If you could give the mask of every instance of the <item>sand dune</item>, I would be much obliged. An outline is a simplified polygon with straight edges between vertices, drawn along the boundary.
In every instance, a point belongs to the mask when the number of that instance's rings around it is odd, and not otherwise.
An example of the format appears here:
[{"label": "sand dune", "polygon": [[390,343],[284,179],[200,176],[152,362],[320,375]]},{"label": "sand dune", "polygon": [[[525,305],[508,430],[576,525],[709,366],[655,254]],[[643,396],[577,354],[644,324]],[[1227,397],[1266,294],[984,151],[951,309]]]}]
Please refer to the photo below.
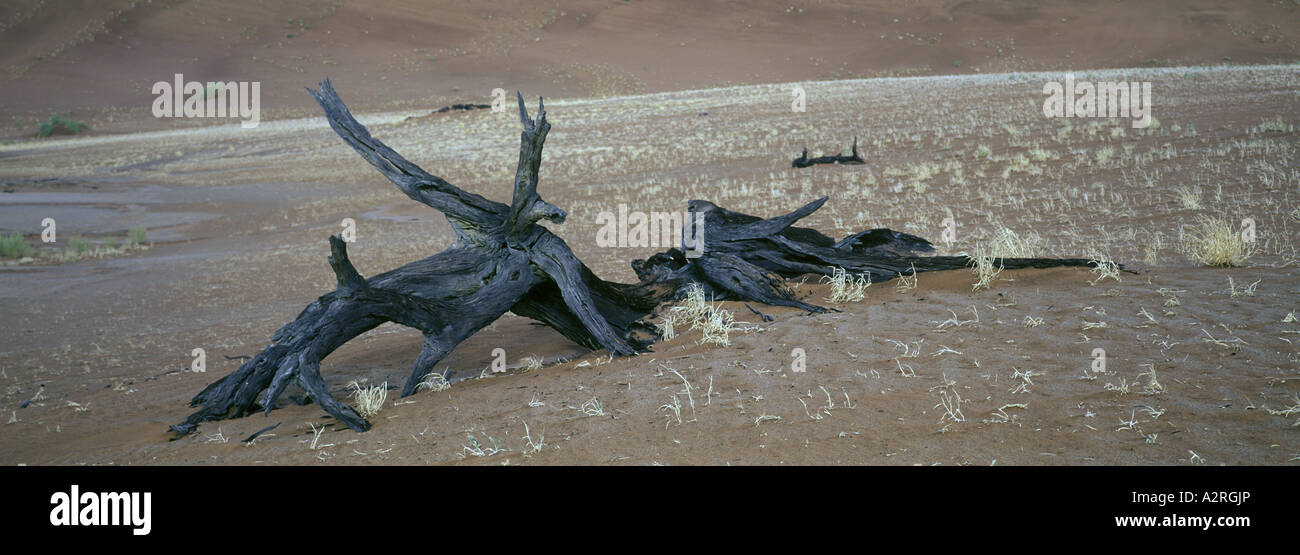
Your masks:
[{"label": "sand dune", "polygon": [[747,2],[743,3],[583,1],[475,3],[409,0],[274,2],[172,2],[135,0],[61,1],[9,0],[0,9],[0,116],[5,122],[0,139],[28,138],[51,113],[69,113],[89,123],[96,134],[213,124],[211,119],[154,119],[149,112],[152,84],[182,73],[187,79],[262,82],[264,119],[313,115],[315,109],[301,89],[327,75],[371,111],[437,107],[460,102],[483,102],[496,87],[554,98],[602,96],[744,84],[886,76],[964,74],[1016,71],[1295,62],[1300,54],[1294,23],[1298,7],[1288,2],[1160,1],[1143,2],[993,1]]},{"label": "sand dune", "polygon": [[[911,288],[897,280],[871,285],[863,302],[837,305],[844,313],[820,315],[767,307],[775,322],[759,323],[738,303],[722,305],[753,325],[731,333],[729,346],[698,345],[699,331],[684,329],[646,355],[611,360],[511,315],[460,345],[439,368],[469,379],[386,406],[365,435],[341,429],[314,406],[286,406],[263,416],[203,424],[198,434],[171,443],[165,426],[183,420],[191,395],[262,347],[275,329],[332,286],[325,239],[347,217],[360,224],[352,258],[366,276],[446,248],[453,236],[442,217],[402,196],[316,120],[186,132],[146,133],[22,143],[0,148],[0,181],[15,192],[1,195],[0,228],[38,236],[38,214],[60,207],[60,236],[106,240],[147,224],[153,248],[96,261],[0,265],[2,407],[11,423],[0,427],[0,464],[742,464],[1293,464],[1300,448],[1295,431],[1298,233],[1295,115],[1300,84],[1291,66],[1138,69],[1079,72],[1080,79],[1154,81],[1158,92],[1152,127],[1133,130],[1126,119],[1048,119],[1041,114],[1043,74],[1022,73],[807,82],[809,112],[790,112],[790,82],[751,85],[548,102],[551,123],[539,192],[571,215],[556,231],[604,278],[633,281],[628,262],[651,251],[596,245],[597,213],[625,203],[647,210],[679,210],[689,198],[707,198],[735,210],[773,216],[824,194],[832,200],[804,223],[833,235],[881,225],[938,239],[945,216],[958,221],[958,240],[941,254],[973,253],[1007,227],[1044,255],[1109,257],[1141,273],[1113,279],[1078,269],[1006,271],[978,291],[970,271],[926,273]],[[475,111],[406,119],[403,112],[370,119],[372,132],[422,166],[473,193],[507,199],[517,150],[518,122],[514,115]],[[323,372],[340,398],[349,380],[398,384],[421,347],[417,332],[383,325],[328,358]],[[1260,233],[1258,252],[1241,268],[1205,268],[1186,256],[1187,235],[1201,216],[1253,219]],[[837,150],[856,134],[869,161],[865,166],[789,168],[798,149]],[[339,82],[339,91],[358,113],[386,111],[386,106]],[[485,375],[496,347],[506,348],[511,372]],[[811,282],[797,286],[813,302],[826,303],[827,286]],[[207,350],[207,373],[187,372],[195,347]],[[238,441],[276,422],[281,426],[249,447]],[[795,347],[807,353],[806,373],[790,368]],[[1104,372],[1093,365],[1098,347],[1108,356]],[[522,368],[530,355],[546,362],[542,369]]]}]

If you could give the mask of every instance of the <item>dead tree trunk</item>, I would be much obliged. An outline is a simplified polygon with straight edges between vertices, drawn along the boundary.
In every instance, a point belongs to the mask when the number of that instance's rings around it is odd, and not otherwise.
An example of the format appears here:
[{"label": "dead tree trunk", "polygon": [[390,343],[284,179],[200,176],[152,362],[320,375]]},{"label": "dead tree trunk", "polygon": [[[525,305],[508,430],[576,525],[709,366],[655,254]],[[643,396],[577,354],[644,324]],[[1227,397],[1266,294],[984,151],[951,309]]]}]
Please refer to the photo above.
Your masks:
[{"label": "dead tree trunk", "polygon": [[[819,312],[833,310],[802,302],[785,283],[785,278],[806,274],[830,275],[836,266],[881,281],[912,272],[966,267],[967,257],[932,257],[928,240],[882,228],[861,232],[836,241],[813,229],[792,226],[818,209],[828,200],[821,198],[785,215],[767,219],[734,212],[702,200],[690,201],[689,212],[703,214],[703,228],[695,230],[700,257],[689,258],[677,247],[631,264],[641,282],[627,285],[600,279],[574,255],[564,241],[536,223],[543,219],[563,224],[565,211],[540,199],[536,189],[543,145],[550,126],[540,99],[536,120],[529,118],[521,94],[518,101],[523,129],[512,202],[508,206],[462,190],[410,162],[367,133],[325,79],[318,91],[307,89],[323,109],[334,132],[408,196],[445,214],[458,237],[446,251],[365,279],[351,263],[343,239],[330,236],[330,264],[338,280],[336,289],[318,298],[272,336],[272,343],[234,372],[204,388],[190,403],[199,409],[171,430],[191,434],[201,422],[241,417],[258,410],[270,412],[289,383],[295,382],[325,411],[354,430],[365,431],[371,425],[352,408],[332,397],[320,371],[321,360],[351,339],[389,320],[422,331],[425,343],[403,387],[402,396],[413,394],[421,380],[458,344],[508,311],[542,322],[581,345],[622,356],[648,349],[658,334],[642,319],[691,283],[698,283],[718,299],[753,301]],[[1087,259],[1032,259],[1002,260],[1005,268],[1087,265]]]},{"label": "dead tree trunk", "polygon": [[345,242],[331,237],[331,264],[337,276],[338,289],[319,298],[272,337],[273,343],[232,374],[205,388],[190,403],[202,408],[172,429],[186,434],[202,421],[243,416],[258,408],[269,412],[289,382],[296,381],[325,411],[358,432],[369,428],[369,423],[348,406],[332,398],[319,372],[320,361],[344,343],[388,320],[423,331],[424,345],[402,390],[403,396],[412,394],[423,377],[459,343],[512,308],[540,282],[550,282],[566,310],[564,325],[581,328],[585,343],[623,356],[637,351],[600,315],[583,279],[584,268],[563,241],[535,222],[545,219],[562,224],[567,213],[537,196],[536,187],[543,146],[549,127],[541,101],[536,120],[529,118],[521,95],[518,102],[523,130],[512,204],[508,206],[462,190],[419,168],[374,138],[352,116],[327,79],[318,91],[308,90],[324,110],[334,131],[412,199],[444,212],[457,234],[457,242],[445,252],[364,280],[348,260]]}]

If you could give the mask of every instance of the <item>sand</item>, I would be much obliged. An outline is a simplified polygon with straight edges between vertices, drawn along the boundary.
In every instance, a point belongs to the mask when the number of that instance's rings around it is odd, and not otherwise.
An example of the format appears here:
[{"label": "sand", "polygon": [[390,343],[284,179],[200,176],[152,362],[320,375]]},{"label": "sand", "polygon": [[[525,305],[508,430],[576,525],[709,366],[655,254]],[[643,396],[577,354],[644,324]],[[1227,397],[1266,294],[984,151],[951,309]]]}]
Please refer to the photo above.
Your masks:
[{"label": "sand", "polygon": [[[557,7],[415,9],[415,3],[321,4],[301,13],[215,2],[122,9],[108,1],[77,10],[0,11],[6,68],[0,111],[21,119],[70,109],[95,129],[77,137],[30,140],[32,126],[12,127],[1,156],[0,231],[39,236],[41,218],[56,217],[62,249],[71,236],[101,242],[147,226],[149,248],[98,259],[0,265],[1,464],[455,464],[1288,465],[1300,460],[1300,349],[1296,146],[1300,84],[1295,66],[1118,67],[1290,62],[1296,49],[1290,6],[1150,3],[1128,9],[1159,23],[1138,29],[1112,25],[1118,8],[1055,3],[1032,9],[1011,3],[879,3],[858,10],[829,6],[694,7],[689,3],[575,3]],[[441,216],[403,196],[344,145],[315,113],[302,87],[327,75],[375,135],[430,171],[469,191],[505,201],[517,153],[518,120],[488,111],[425,114],[499,85],[545,96],[551,124],[538,192],[571,214],[555,231],[603,278],[634,281],[628,262],[655,250],[597,246],[597,214],[623,203],[640,210],[681,210],[692,197],[756,215],[775,216],[823,195],[832,200],[803,224],[836,236],[880,225],[939,240],[946,216],[957,221],[958,240],[940,254],[972,253],[1004,227],[1037,238],[1039,255],[1108,257],[1137,272],[1114,279],[1077,269],[1007,271],[977,291],[970,271],[923,273],[912,289],[879,282],[836,315],[758,306],[776,319],[763,324],[739,303],[722,303],[746,324],[723,346],[698,344],[700,331],[683,329],[642,356],[617,359],[584,350],[544,327],[510,314],[462,344],[437,368],[454,372],[451,388],[388,401],[368,433],[353,434],[310,404],[202,426],[197,434],[174,441],[166,426],[185,419],[189,397],[264,346],[273,331],[333,285],[325,239],[348,217],[359,223],[352,260],[370,276],[448,247],[453,234]],[[148,89],[159,70],[263,81],[264,124],[255,129],[147,116]],[[1070,67],[1080,79],[1153,81],[1157,123],[1138,131],[1125,119],[1048,119],[1041,114],[1042,85]],[[386,324],[338,350],[322,368],[337,397],[352,380],[399,385],[421,347],[418,332]],[[1182,252],[1199,216],[1255,220],[1258,252],[1241,268],[1204,268]],[[813,155],[842,149],[857,134],[867,165],[793,170],[789,162],[805,145]],[[829,287],[812,279],[797,288],[811,303],[828,304]],[[797,83],[808,91],[808,112],[790,112],[790,91]],[[509,372],[488,372],[496,348],[505,349]],[[206,373],[189,372],[194,348],[206,350]],[[806,372],[792,371],[793,350],[806,354]],[[1095,349],[1106,351],[1105,372],[1097,372]],[[541,358],[544,367],[526,370],[525,357]],[[278,423],[250,445],[240,440]]]}]

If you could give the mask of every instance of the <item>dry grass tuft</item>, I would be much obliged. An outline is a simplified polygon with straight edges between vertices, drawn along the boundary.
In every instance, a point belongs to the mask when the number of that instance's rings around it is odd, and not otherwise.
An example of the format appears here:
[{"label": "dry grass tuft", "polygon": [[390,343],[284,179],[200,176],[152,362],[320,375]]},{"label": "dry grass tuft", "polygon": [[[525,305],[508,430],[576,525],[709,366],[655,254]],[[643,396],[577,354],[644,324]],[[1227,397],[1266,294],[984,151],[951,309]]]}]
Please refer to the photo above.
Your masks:
[{"label": "dry grass tuft", "polygon": [[1001,227],[987,247],[987,254],[994,258],[1029,258],[1041,256],[1045,241],[1037,233],[1032,231],[1022,234],[1005,227]]},{"label": "dry grass tuft", "polygon": [[355,401],[354,407],[361,416],[367,419],[370,419],[381,411],[387,395],[387,381],[381,385],[365,387],[361,385],[356,381],[352,381],[347,385],[353,389],[351,396]]},{"label": "dry grass tuft", "polygon": [[1097,276],[1090,283],[1095,285],[1105,279],[1112,279],[1115,281],[1121,281],[1119,265],[1108,256],[1100,251],[1095,251],[1089,255],[1090,263],[1094,266],[1091,272]]},{"label": "dry grass tuft", "polygon": [[1222,267],[1240,266],[1255,253],[1255,246],[1242,240],[1240,234],[1226,219],[1202,217],[1196,229],[1183,236],[1183,247],[1188,256],[1197,262],[1204,265]]},{"label": "dry grass tuft", "polygon": [[605,416],[602,403],[595,396],[593,398],[583,403],[579,409],[584,415],[596,417],[601,417]]},{"label": "dry grass tuft", "polygon": [[676,337],[676,326],[679,322],[679,317],[678,313],[672,312],[671,310],[663,314],[657,326],[660,332],[661,338],[663,341],[671,340]]},{"label": "dry grass tuft", "polygon": [[417,391],[429,390],[434,391],[443,391],[448,389],[452,386],[447,380],[443,373],[434,371],[428,374],[417,386]]},{"label": "dry grass tuft", "polygon": [[[1271,415],[1287,418],[1300,414],[1300,394],[1297,394],[1293,399],[1293,404],[1289,407],[1278,410],[1279,409],[1264,409]],[[1293,426],[1300,426],[1300,420],[1299,418]]]},{"label": "dry grass tuft", "polygon": [[865,290],[871,285],[870,276],[865,273],[854,278],[843,268],[835,267],[832,276],[823,276],[820,281],[831,284],[831,295],[826,299],[832,303],[859,302],[865,298]]},{"label": "dry grass tuft", "polygon": [[710,311],[712,307],[706,299],[703,287],[696,283],[691,283],[686,288],[686,294],[682,303],[671,308],[669,313],[678,316],[683,320],[675,320],[675,322],[685,321],[690,323],[693,329]]},{"label": "dry grass tuft", "polygon": [[994,267],[994,261],[995,257],[988,253],[987,249],[977,244],[974,255],[969,255],[969,264],[976,277],[976,281],[972,287],[973,291],[982,288],[988,289],[1004,268],[1000,262]]},{"label": "dry grass tuft", "polygon": [[1182,186],[1174,190],[1177,193],[1180,204],[1186,209],[1197,210],[1201,208],[1201,204],[1200,199],[1202,194],[1202,190],[1199,186],[1191,187]]},{"label": "dry grass tuft", "polygon": [[[704,290],[699,284],[693,283],[687,286],[684,302],[671,308],[665,318],[673,318],[669,326],[675,326],[679,319],[690,323],[690,330],[699,329],[702,334],[698,344],[711,343],[722,346],[730,346],[729,335],[735,327],[736,321],[733,314],[719,305],[710,304],[705,298]],[[662,321],[660,327],[661,331],[667,331]]]},{"label": "dry grass tuft", "polygon": [[730,346],[729,335],[734,328],[735,322],[734,315],[729,311],[720,308],[714,307],[698,326],[702,334],[699,344],[710,343],[722,346]]},{"label": "dry grass tuft", "polygon": [[541,369],[543,367],[544,363],[543,359],[535,355],[531,355],[521,360],[524,369],[529,371]]},{"label": "dry grass tuft", "polygon": [[918,278],[914,264],[911,264],[911,275],[905,275],[900,272],[896,280],[895,289],[898,293],[905,293],[910,290],[915,290],[918,286]]}]

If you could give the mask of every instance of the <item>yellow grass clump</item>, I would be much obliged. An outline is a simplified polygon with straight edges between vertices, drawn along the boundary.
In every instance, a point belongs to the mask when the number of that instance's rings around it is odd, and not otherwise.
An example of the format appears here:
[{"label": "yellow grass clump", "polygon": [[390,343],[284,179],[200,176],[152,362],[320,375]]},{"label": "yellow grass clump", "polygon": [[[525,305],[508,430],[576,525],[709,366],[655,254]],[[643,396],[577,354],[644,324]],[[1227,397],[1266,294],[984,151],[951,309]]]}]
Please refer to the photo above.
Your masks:
[{"label": "yellow grass clump", "polygon": [[1195,229],[1183,236],[1183,247],[1190,258],[1203,265],[1223,267],[1241,266],[1246,260],[1255,254],[1255,246],[1243,240],[1237,229],[1232,226],[1227,219],[1202,217]]},{"label": "yellow grass clump", "polygon": [[723,346],[730,346],[729,335],[735,327],[736,322],[733,314],[729,311],[711,304],[706,300],[703,288],[698,283],[692,283],[686,287],[686,295],[683,303],[670,309],[667,318],[671,318],[666,327],[662,321],[659,328],[663,331],[671,331],[672,326],[681,321],[690,322],[690,329],[699,329],[702,335],[697,344],[711,343]]},{"label": "yellow grass clump", "polygon": [[444,391],[452,387],[443,373],[434,371],[429,373],[417,386],[417,391],[422,391],[426,390],[433,391]]},{"label": "yellow grass clump", "polygon": [[1003,269],[1003,265],[999,261],[995,267],[995,257],[990,252],[988,248],[982,245],[977,245],[974,253],[968,256],[969,260],[968,263],[976,277],[976,281],[972,287],[973,291],[982,288],[988,289]]},{"label": "yellow grass clump", "polygon": [[865,290],[871,285],[870,276],[865,273],[854,278],[843,268],[835,267],[832,276],[823,276],[820,281],[831,285],[831,293],[827,300],[834,303],[853,302],[861,302],[865,297]]},{"label": "yellow grass clump", "polygon": [[355,401],[354,407],[362,417],[369,419],[378,413],[382,408],[387,395],[387,381],[381,385],[365,387],[360,385],[357,381],[353,381],[348,384],[353,390],[352,397]]},{"label": "yellow grass clump", "polygon": [[1032,231],[1022,234],[1005,227],[1001,227],[989,244],[987,254],[994,258],[1029,258],[1041,256],[1045,241],[1037,233]]}]

